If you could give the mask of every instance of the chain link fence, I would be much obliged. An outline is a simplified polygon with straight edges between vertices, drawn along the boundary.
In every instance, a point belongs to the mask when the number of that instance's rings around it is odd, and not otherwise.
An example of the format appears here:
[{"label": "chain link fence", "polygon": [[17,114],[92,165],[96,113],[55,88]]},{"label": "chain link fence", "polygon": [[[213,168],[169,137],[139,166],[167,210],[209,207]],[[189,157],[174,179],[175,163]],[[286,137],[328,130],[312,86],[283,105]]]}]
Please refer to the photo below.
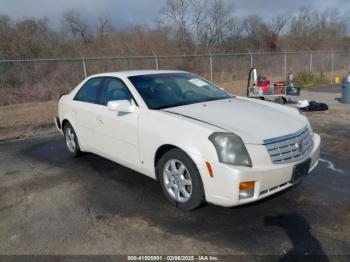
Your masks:
[{"label": "chain link fence", "polygon": [[248,72],[251,67],[257,68],[259,72],[265,75],[272,81],[281,81],[286,79],[288,73],[310,73],[322,76],[330,82],[334,81],[335,76],[341,76],[347,73],[350,67],[350,51],[315,51],[313,52],[255,53],[190,55],[152,56],[121,56],[99,57],[84,57],[64,59],[0,60],[0,106],[33,101],[45,101],[57,99],[60,94],[69,91],[86,77],[93,74],[104,72],[127,70],[156,69],[186,70],[197,74],[218,84],[228,83],[242,85],[240,88],[245,89],[242,83],[246,81]]}]

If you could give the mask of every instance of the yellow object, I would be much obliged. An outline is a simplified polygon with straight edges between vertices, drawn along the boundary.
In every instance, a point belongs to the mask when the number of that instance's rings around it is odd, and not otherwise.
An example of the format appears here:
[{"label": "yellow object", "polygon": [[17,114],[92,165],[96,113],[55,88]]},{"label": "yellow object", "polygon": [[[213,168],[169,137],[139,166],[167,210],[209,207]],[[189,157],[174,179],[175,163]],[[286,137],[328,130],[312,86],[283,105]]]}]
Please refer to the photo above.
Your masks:
[{"label": "yellow object", "polygon": [[335,82],[336,84],[340,84],[341,83],[341,79],[340,76],[336,76],[335,78]]}]

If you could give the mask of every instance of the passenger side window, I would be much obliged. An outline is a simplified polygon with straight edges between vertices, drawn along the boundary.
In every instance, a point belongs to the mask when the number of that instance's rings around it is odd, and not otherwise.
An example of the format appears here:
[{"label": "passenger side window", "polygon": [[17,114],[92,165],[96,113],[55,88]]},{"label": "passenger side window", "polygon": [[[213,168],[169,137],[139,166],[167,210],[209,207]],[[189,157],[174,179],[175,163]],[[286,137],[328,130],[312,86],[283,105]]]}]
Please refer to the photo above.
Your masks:
[{"label": "passenger side window", "polygon": [[106,106],[109,101],[120,100],[129,100],[131,101],[133,97],[126,85],[119,79],[115,78],[107,78],[104,83],[104,86],[101,97],[101,104]]},{"label": "passenger side window", "polygon": [[75,100],[83,102],[92,103],[97,103],[98,101],[99,88],[101,83],[103,79],[101,78],[97,78],[89,80],[82,88],[81,86],[81,88],[77,94],[74,99]]}]

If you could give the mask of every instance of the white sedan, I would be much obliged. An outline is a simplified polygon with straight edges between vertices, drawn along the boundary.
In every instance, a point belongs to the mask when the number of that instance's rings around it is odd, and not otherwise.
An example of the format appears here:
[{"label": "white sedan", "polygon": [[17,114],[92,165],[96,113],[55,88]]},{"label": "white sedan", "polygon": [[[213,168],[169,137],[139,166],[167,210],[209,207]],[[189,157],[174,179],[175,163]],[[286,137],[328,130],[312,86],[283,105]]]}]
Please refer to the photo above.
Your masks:
[{"label": "white sedan", "polygon": [[121,164],[159,181],[167,198],[171,203],[184,210],[192,210],[207,202],[227,207],[249,203],[276,193],[298,183],[314,169],[318,162],[320,146],[320,136],[312,132],[308,119],[297,110],[289,107],[244,97],[232,96],[205,80],[191,73],[180,71],[128,71],[93,75],[86,79],[69,94],[62,96],[59,101],[58,116],[55,120],[57,126],[64,134],[67,147],[72,156],[77,156],[82,152],[91,152]]}]

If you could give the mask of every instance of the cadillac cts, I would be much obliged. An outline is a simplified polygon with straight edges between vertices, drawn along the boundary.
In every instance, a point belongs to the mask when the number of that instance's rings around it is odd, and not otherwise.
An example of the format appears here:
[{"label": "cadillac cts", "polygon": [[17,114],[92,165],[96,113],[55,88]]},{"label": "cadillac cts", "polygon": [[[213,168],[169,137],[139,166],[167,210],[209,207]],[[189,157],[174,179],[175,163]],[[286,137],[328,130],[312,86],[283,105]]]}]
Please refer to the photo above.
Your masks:
[{"label": "cadillac cts", "polygon": [[173,204],[184,210],[191,210],[206,202],[228,207],[256,201],[285,189],[299,182],[311,172],[318,163],[320,143],[320,136],[313,132],[307,118],[297,110],[289,107],[244,97],[232,96],[205,80],[190,73],[179,71],[127,71],[129,72],[106,73],[92,76],[86,79],[69,94],[62,96],[59,101],[58,116],[55,120],[57,127],[63,132],[68,150],[73,156],[77,156],[82,152],[91,152],[121,164],[159,181],[167,199]]}]

